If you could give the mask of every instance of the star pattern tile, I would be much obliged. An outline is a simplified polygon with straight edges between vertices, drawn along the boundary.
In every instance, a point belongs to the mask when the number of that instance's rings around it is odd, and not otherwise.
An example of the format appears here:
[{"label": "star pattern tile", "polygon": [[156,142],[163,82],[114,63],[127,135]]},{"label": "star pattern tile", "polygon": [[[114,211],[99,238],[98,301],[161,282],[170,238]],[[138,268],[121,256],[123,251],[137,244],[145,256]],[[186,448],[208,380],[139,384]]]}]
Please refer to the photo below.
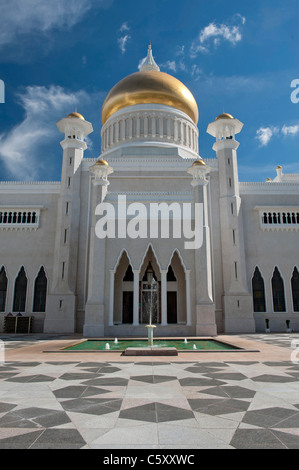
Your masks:
[{"label": "star pattern tile", "polygon": [[[194,448],[277,449],[299,449],[299,402],[297,393],[299,382],[299,366],[289,361],[213,361],[205,361],[202,355],[198,361],[175,361],[105,362],[101,356],[100,362],[74,361],[50,361],[48,355],[44,362],[32,361],[10,361],[0,366],[0,449],[43,448],[71,449],[78,448],[111,448],[134,445],[135,440],[148,447],[162,448],[166,446]],[[285,337],[283,341],[273,338],[276,343],[282,342],[285,349]]]}]

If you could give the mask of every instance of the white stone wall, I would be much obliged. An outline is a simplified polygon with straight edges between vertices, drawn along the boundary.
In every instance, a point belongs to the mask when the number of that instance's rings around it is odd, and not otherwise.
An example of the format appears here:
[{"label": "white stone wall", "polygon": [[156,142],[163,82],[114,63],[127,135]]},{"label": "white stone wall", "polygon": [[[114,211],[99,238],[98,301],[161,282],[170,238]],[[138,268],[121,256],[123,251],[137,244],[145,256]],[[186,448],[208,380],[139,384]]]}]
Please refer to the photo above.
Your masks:
[{"label": "white stone wall", "polygon": [[0,190],[1,206],[14,206],[26,209],[26,207],[40,207],[40,211],[39,228],[32,230],[22,226],[22,229],[12,228],[0,229],[0,244],[1,248],[0,261],[0,265],[5,267],[8,280],[8,288],[6,300],[6,310],[4,314],[0,313],[0,327],[2,332],[2,322],[4,315],[13,311],[14,283],[21,267],[24,266],[28,281],[27,286],[27,292],[26,309],[23,315],[34,315],[35,319],[34,326],[34,330],[39,332],[43,331],[43,327],[44,313],[33,313],[33,307],[34,285],[35,279],[41,267],[44,266],[48,281],[48,292],[50,287],[50,283],[53,273],[53,256],[56,226],[57,204],[60,187],[59,183],[52,184],[48,183],[42,183],[38,184],[34,183],[0,183]]}]

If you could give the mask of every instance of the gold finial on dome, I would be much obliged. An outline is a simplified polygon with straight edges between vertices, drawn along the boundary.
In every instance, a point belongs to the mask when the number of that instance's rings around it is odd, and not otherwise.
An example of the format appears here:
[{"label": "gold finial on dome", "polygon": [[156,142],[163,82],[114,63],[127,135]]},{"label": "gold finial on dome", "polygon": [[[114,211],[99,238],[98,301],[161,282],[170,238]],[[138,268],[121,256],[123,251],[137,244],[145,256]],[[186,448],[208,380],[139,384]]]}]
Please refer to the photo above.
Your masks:
[{"label": "gold finial on dome", "polygon": [[102,107],[102,125],[116,112],[126,107],[141,104],[158,104],[173,107],[185,113],[197,124],[198,120],[198,109],[197,104],[191,92],[184,84],[174,77],[161,71],[155,62],[152,55],[151,44],[149,44],[148,53],[147,57],[140,70],[124,78],[113,87],[107,95]]},{"label": "gold finial on dome", "polygon": [[81,114],[76,111],[76,112],[71,113],[66,117],[71,118],[78,118],[84,121],[85,121],[85,119]]},{"label": "gold finial on dome", "polygon": [[220,114],[218,117],[217,116],[215,120],[222,119],[234,119],[233,116],[227,113],[224,113]]}]

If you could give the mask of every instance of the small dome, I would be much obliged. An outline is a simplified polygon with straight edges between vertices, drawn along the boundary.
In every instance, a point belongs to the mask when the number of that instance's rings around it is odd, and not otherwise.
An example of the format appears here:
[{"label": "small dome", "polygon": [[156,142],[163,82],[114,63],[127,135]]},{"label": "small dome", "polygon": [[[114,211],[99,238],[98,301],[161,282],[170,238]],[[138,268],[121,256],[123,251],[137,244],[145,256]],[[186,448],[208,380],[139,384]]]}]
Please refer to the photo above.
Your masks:
[{"label": "small dome", "polygon": [[220,114],[218,117],[217,116],[215,120],[222,119],[234,119],[233,116],[227,113],[224,113]]},{"label": "small dome", "polygon": [[103,159],[101,159],[97,161],[96,164],[96,165],[100,165],[109,166],[108,162]]},{"label": "small dome", "polygon": [[72,112],[74,113],[71,113],[66,117],[71,118],[77,118],[82,120],[85,121],[85,118],[80,114],[76,112]]},{"label": "small dome", "polygon": [[197,159],[199,160],[194,161],[192,165],[193,166],[206,166],[205,162],[203,160]]}]

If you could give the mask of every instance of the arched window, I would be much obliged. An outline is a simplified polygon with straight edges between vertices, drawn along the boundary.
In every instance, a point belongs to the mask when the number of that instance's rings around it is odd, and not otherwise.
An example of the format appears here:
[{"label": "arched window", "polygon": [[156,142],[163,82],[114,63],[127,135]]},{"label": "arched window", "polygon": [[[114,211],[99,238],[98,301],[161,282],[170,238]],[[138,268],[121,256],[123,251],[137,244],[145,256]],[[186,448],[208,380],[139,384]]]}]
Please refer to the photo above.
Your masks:
[{"label": "arched window", "polygon": [[258,268],[257,266],[255,269],[254,275],[252,279],[253,304],[254,308],[254,312],[264,312],[266,311],[265,290],[264,285],[264,281]]},{"label": "arched window", "polygon": [[285,312],[286,310],[285,304],[284,283],[282,278],[277,267],[275,267],[275,268],[272,279],[272,290],[273,302],[274,312]]},{"label": "arched window", "polygon": [[167,282],[176,282],[177,280],[174,273],[172,266],[170,265],[168,269],[167,276]]},{"label": "arched window", "polygon": [[6,273],[4,267],[2,267],[0,271],[0,312],[5,312],[6,299],[7,291],[7,278]]},{"label": "arched window", "polygon": [[293,304],[293,308],[295,312],[298,312],[299,310],[299,273],[296,267],[295,266],[293,273],[291,281],[292,292]]},{"label": "arched window", "polygon": [[35,281],[34,292],[33,312],[45,312],[46,308],[47,283],[47,278],[43,267],[42,266],[37,277]]},{"label": "arched window", "polygon": [[125,275],[123,279],[124,282],[133,282],[134,280],[134,276],[131,264],[130,263],[126,271]]},{"label": "arched window", "polygon": [[24,268],[23,266],[20,270],[15,282],[14,300],[13,305],[13,311],[16,312],[24,312],[25,310],[26,303],[27,283],[27,279]]}]

